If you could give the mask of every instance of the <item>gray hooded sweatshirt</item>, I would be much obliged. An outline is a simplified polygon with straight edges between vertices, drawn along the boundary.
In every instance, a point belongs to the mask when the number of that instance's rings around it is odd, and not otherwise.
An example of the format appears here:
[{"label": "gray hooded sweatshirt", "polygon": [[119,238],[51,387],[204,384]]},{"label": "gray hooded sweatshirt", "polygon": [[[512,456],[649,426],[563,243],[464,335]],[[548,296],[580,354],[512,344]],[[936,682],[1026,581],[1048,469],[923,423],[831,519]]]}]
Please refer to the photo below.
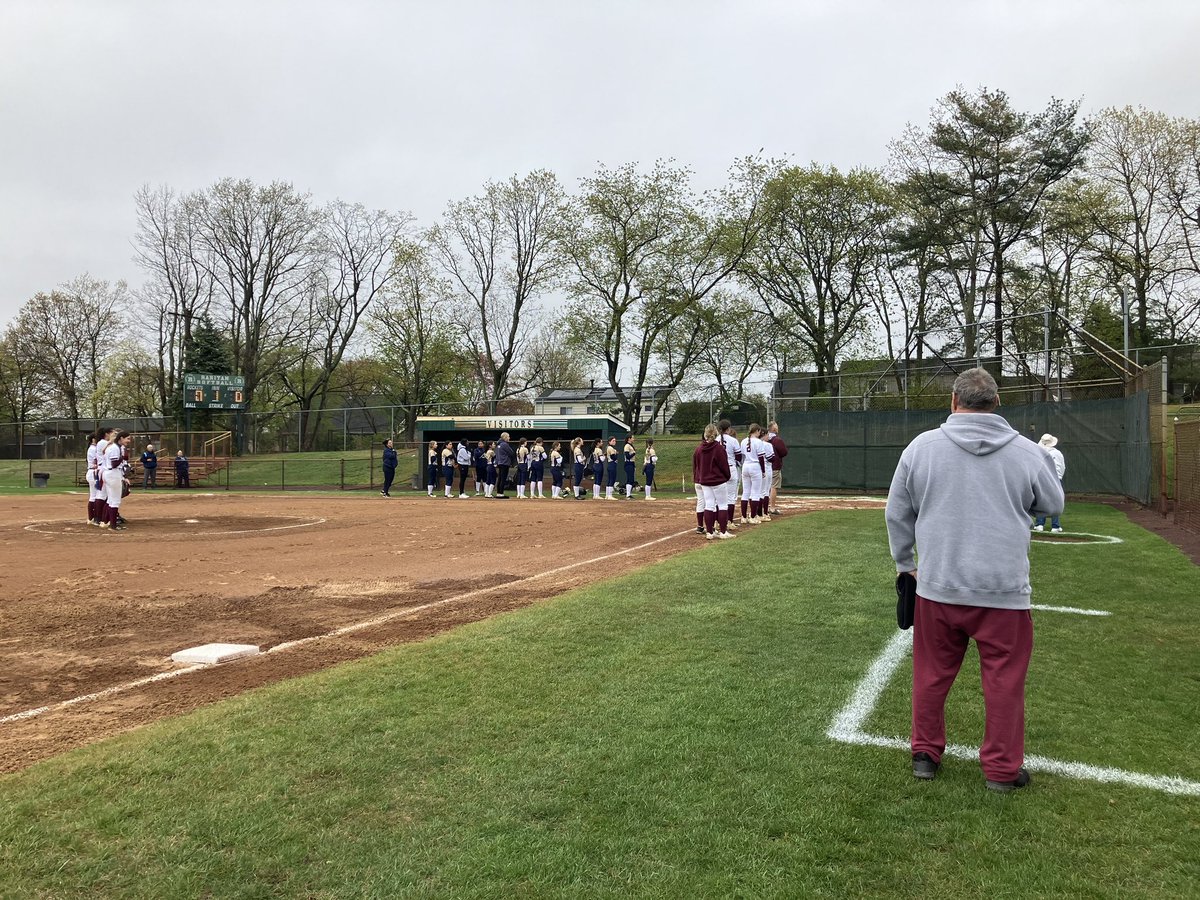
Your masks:
[{"label": "gray hooded sweatshirt", "polygon": [[[890,486],[886,517],[891,552],[899,572],[918,570],[917,592],[924,598],[942,603],[1012,609],[1029,609],[1032,591],[1029,579],[1030,516],[1059,516],[1064,507],[1064,494],[1052,459],[1035,443],[1019,434],[999,415],[987,413],[954,413],[937,429],[918,435],[903,452]],[[919,547],[920,567],[914,553]]]}]

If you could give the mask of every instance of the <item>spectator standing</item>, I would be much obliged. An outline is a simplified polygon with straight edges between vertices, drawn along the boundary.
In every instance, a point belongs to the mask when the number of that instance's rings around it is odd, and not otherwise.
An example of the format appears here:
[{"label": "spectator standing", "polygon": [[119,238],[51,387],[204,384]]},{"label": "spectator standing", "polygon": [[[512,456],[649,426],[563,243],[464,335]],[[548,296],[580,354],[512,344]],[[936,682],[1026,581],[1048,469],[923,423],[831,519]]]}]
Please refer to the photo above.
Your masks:
[{"label": "spectator standing", "polygon": [[390,498],[390,488],[394,480],[398,462],[398,455],[394,448],[392,439],[386,439],[383,444],[383,453],[382,468],[384,481],[381,494]]},{"label": "spectator standing", "polygon": [[175,475],[175,488],[190,488],[189,461],[185,455],[183,450],[178,450],[174,461]]},{"label": "spectator standing", "polygon": [[1023,766],[1025,681],[1033,645],[1029,572],[1029,514],[1059,514],[1064,496],[1049,456],[994,412],[999,404],[997,384],[987,370],[976,368],[960,373],[953,386],[950,417],[937,429],[921,434],[904,450],[891,482],[885,515],[891,552],[899,573],[911,572],[917,580],[914,630],[911,752],[913,777],[927,780],[936,777],[946,744],[944,704],[972,638],[980,655],[986,720],[980,758],[988,790],[1007,792],[1028,785],[1031,779]]},{"label": "spectator standing", "polygon": [[784,461],[789,451],[786,444],[780,435],[779,423],[771,422],[768,427],[768,435],[767,439],[774,450],[772,478],[769,497],[768,512],[773,515],[779,514],[778,503],[778,493],[782,486],[782,473]]},{"label": "spectator standing", "polygon": [[[1058,439],[1050,433],[1042,434],[1039,444],[1054,461],[1055,469],[1061,485],[1065,473],[1066,467],[1065,459],[1061,451],[1057,449]],[[1063,533],[1059,515],[1051,517],[1051,532],[1056,533]],[[1033,531],[1043,531],[1046,523],[1046,515],[1036,517]]]},{"label": "spectator standing", "polygon": [[148,488],[152,489],[156,488],[156,484],[158,460],[153,443],[149,443],[140,458],[140,461],[143,468],[143,488]]}]

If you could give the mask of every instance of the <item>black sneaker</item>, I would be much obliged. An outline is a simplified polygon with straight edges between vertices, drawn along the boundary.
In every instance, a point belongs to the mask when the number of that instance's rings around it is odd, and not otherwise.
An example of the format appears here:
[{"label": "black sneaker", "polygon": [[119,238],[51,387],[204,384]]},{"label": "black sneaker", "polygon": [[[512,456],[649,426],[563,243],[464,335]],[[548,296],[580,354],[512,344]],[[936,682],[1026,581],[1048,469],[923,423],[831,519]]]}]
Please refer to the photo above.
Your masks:
[{"label": "black sneaker", "polygon": [[940,763],[934,761],[932,757],[927,753],[923,752],[919,752],[912,755],[912,773],[915,778],[926,780],[931,780],[936,777],[940,768]]},{"label": "black sneaker", "polygon": [[986,785],[987,789],[998,792],[1009,792],[1025,787],[1031,783],[1031,777],[1025,767],[1020,767],[1017,776],[1013,781],[1000,781],[986,780]]},{"label": "black sneaker", "polygon": [[702,535],[706,533],[704,528],[700,526],[697,526],[696,531],[697,534],[701,534]]}]

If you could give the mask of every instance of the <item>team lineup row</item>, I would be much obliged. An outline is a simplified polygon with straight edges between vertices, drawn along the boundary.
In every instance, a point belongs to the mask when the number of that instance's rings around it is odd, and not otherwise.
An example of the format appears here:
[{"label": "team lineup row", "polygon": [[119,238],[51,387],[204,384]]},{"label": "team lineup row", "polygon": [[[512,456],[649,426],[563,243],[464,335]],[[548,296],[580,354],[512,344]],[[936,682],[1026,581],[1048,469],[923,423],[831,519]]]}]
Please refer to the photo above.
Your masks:
[{"label": "team lineup row", "polygon": [[[467,499],[466,481],[473,476],[475,496],[507,500],[506,488],[515,486],[518,499],[544,497],[547,468],[551,479],[551,498],[584,499],[584,480],[592,478],[592,497],[599,498],[603,487],[606,499],[612,500],[618,481],[618,462],[623,457],[625,499],[632,499],[635,486],[638,454],[633,435],[627,436],[623,450],[618,453],[615,436],[606,444],[596,439],[588,450],[582,438],[574,438],[565,456],[561,441],[553,441],[548,452],[542,439],[518,439],[516,447],[509,443],[509,433],[504,432],[496,442],[477,441],[473,449],[461,438],[455,445],[430,440],[426,454],[426,489],[431,497],[444,482],[444,497],[455,497],[453,486],[456,470],[459,479],[458,498]],[[651,500],[657,456],[653,440],[648,440],[642,455],[645,499]],[[390,496],[390,483],[394,475],[395,453],[389,440],[384,443],[384,495]],[[566,494],[564,484],[569,477],[574,492]]]},{"label": "team lineup row", "polygon": [[[548,451],[542,438],[519,438],[514,449],[508,432],[502,432],[498,441],[477,441],[472,448],[465,439],[444,442],[430,441],[426,448],[425,479],[427,495],[466,499],[473,495],[507,500],[506,489],[515,485],[517,499],[544,497],[546,473],[549,469],[552,498],[586,498],[586,481],[590,477],[592,498],[618,499],[615,490],[619,483],[624,485],[623,499],[634,499],[639,453],[634,435],[628,435],[619,451],[615,436],[606,443],[597,439],[587,448],[584,439],[576,436],[565,452],[561,441],[552,442]],[[755,424],[749,426],[747,437],[741,441],[728,419],[708,427],[693,459],[693,480],[696,486],[699,530],[726,535],[733,520],[740,485],[743,522],[769,521],[769,513],[780,487],[783,461],[788,451],[775,422],[765,429]],[[651,501],[658,458],[653,439],[648,439],[641,453],[644,497]],[[723,447],[724,468],[720,470],[721,504],[717,504],[715,472],[701,471],[698,464],[707,458],[709,443]],[[384,442],[383,461],[384,483],[381,494],[389,496],[399,460],[391,439]],[[702,515],[707,508],[714,513],[713,523],[706,525]],[[467,494],[467,480],[473,481],[474,495]],[[713,488],[713,497],[706,499],[705,488]],[[566,492],[565,483],[570,479],[571,493]]]}]

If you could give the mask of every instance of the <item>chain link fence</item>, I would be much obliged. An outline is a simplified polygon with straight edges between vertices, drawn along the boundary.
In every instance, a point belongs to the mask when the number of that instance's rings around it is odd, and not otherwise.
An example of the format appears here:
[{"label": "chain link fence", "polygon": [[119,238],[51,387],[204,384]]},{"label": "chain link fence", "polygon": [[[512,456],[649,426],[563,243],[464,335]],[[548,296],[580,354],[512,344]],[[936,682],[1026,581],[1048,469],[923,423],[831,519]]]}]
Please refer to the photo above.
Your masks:
[{"label": "chain link fence", "polygon": [[1200,420],[1176,422],[1174,426],[1175,450],[1175,495],[1174,520],[1177,525],[1200,535]]}]

